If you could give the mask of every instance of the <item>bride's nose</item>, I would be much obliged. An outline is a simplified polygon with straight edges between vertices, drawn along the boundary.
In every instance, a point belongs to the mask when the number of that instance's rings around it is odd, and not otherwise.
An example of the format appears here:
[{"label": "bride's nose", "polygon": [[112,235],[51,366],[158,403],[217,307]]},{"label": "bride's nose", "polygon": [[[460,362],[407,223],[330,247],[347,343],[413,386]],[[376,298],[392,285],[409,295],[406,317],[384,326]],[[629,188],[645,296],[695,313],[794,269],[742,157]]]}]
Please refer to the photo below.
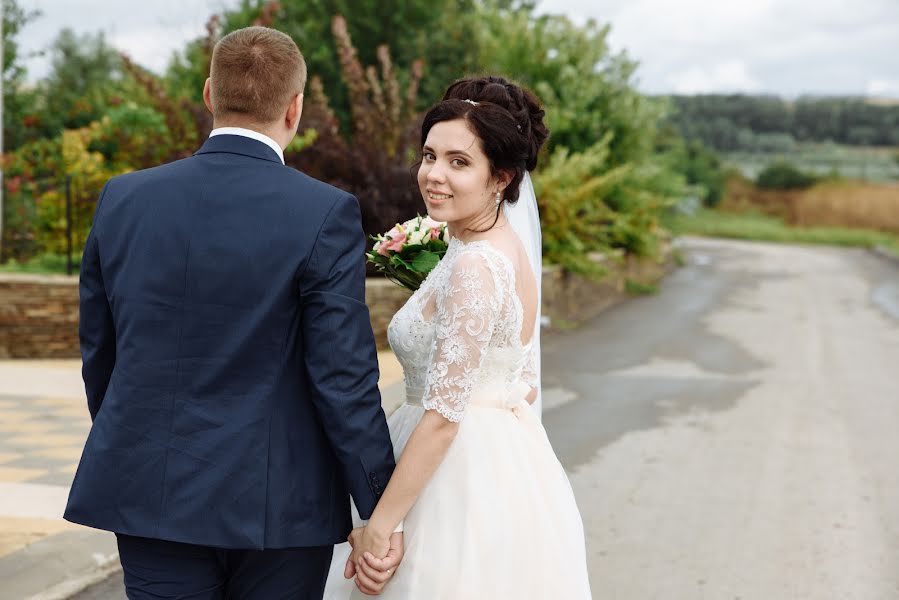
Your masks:
[{"label": "bride's nose", "polygon": [[429,182],[439,183],[443,183],[446,179],[444,170],[438,165],[440,164],[436,162],[431,165],[426,177]]}]

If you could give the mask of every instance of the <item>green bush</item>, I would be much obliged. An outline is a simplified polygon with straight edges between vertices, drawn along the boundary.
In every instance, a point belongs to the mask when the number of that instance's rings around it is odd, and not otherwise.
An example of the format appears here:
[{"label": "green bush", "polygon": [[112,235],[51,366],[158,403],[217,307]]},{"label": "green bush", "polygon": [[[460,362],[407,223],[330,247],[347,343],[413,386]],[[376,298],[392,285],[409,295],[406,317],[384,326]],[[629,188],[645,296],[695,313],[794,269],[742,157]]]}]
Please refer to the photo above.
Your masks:
[{"label": "green bush", "polygon": [[724,195],[726,180],[726,173],[723,165],[717,153],[698,140],[691,140],[681,147],[677,147],[673,151],[674,158],[672,167],[685,177],[687,184],[699,187],[698,195],[706,206],[713,207],[719,203]]},{"label": "green bush", "polygon": [[815,184],[818,180],[816,176],[802,171],[790,163],[783,161],[771,164],[760,172],[756,180],[756,185],[761,188],[768,189],[804,189],[810,187]]},{"label": "green bush", "polygon": [[[44,253],[23,261],[10,260],[5,263],[0,264],[0,272],[17,273],[36,273],[40,274],[49,273],[66,273],[68,258],[63,254]],[[72,273],[77,274],[80,268],[81,252],[75,252],[72,258]]]},{"label": "green bush", "polygon": [[542,226],[544,260],[559,265],[570,271],[598,277],[604,272],[588,255],[595,252],[616,256],[623,253],[648,257],[657,255],[661,239],[668,234],[659,224],[661,215],[674,201],[686,192],[683,178],[663,165],[648,161],[641,164],[612,165],[610,158],[610,133],[583,152],[573,153],[564,147],[557,148],[544,168],[534,174],[534,184],[540,206]]}]

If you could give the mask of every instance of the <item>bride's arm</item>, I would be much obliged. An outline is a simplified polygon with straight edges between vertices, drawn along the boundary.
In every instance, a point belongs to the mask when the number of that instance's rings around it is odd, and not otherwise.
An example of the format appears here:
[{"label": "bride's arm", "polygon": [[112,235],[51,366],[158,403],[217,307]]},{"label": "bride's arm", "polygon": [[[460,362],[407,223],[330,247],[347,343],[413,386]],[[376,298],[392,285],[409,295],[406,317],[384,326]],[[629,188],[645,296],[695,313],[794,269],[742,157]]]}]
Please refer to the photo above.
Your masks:
[{"label": "bride's arm", "polygon": [[363,546],[379,548],[386,546],[391,534],[399,523],[403,520],[434,473],[443,460],[458,431],[459,423],[449,421],[435,410],[427,410],[414,430],[407,443],[389,483],[363,533]]},{"label": "bride's arm", "polygon": [[[532,344],[529,350],[522,376],[524,382],[530,387],[530,391],[525,398],[529,405],[533,405],[537,398],[539,393],[539,389],[540,381],[538,373],[539,369],[538,364],[537,347]],[[539,331],[535,331],[534,336],[539,335]]]},{"label": "bride's arm", "polygon": [[360,547],[357,557],[368,551],[377,556],[396,526],[404,519],[446,455],[457,434],[478,371],[493,334],[495,324],[503,305],[503,296],[508,290],[509,283],[489,258],[477,253],[466,253],[456,258],[448,282],[436,292],[436,333],[430,359],[423,405],[427,410],[410,437],[396,468],[364,531],[356,537]]},{"label": "bride's arm", "polygon": [[391,534],[409,511],[445,456],[457,433],[459,424],[448,420],[434,410],[427,410],[410,437],[387,487],[365,528],[351,532],[350,541],[353,549],[344,573],[345,577],[357,576],[356,586],[368,595],[378,595],[392,575],[390,569],[395,568],[402,557],[402,538],[400,538],[398,555],[392,561],[388,555],[382,560],[377,560],[386,555],[391,547]]}]

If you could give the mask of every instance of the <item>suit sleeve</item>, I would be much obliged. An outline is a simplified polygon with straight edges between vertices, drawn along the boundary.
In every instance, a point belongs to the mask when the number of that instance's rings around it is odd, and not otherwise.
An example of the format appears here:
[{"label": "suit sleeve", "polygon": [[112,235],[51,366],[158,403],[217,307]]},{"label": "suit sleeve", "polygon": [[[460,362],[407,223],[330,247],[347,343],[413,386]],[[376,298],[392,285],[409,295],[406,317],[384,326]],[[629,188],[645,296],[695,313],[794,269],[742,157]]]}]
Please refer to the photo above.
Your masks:
[{"label": "suit sleeve", "polygon": [[110,184],[106,184],[98,202],[93,224],[86,241],[81,263],[79,285],[79,340],[83,364],[82,374],[85,385],[88,407],[92,420],[96,418],[102,404],[116,360],[116,338],[111,309],[108,300],[101,268],[98,237],[99,233],[98,216],[103,198]]},{"label": "suit sleeve", "polygon": [[379,376],[376,347],[365,300],[364,236],[358,202],[353,196],[347,195],[340,198],[325,219],[308,263],[299,281],[302,306],[301,327],[304,359],[313,401],[331,444],[342,467],[344,479],[362,519],[369,518],[395,467],[393,451],[377,385]]}]

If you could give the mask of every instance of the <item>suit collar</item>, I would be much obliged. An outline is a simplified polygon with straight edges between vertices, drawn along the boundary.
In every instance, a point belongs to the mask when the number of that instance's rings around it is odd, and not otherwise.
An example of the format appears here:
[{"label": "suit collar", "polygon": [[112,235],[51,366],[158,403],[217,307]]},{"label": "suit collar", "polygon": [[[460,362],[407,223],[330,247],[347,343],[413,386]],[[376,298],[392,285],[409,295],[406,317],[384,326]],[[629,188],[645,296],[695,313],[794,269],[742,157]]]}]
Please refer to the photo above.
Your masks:
[{"label": "suit collar", "polygon": [[282,164],[281,160],[277,153],[264,142],[240,135],[222,134],[208,138],[195,155],[214,153],[228,153],[241,155]]}]

